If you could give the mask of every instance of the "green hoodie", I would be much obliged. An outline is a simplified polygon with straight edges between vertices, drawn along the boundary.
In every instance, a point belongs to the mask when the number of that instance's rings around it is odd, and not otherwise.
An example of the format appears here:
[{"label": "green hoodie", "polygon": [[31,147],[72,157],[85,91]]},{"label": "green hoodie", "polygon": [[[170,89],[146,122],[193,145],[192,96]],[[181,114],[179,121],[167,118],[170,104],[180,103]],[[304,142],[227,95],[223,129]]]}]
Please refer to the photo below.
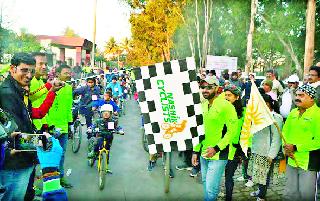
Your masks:
[{"label": "green hoodie", "polygon": [[[308,109],[300,116],[298,108],[292,110],[288,116],[286,121],[283,127],[283,135],[286,140],[287,144],[291,144],[295,145],[297,149],[294,153],[295,159],[297,160],[299,168],[306,170],[315,171],[320,171],[320,108],[315,104]],[[293,159],[289,158],[288,163],[290,166],[297,167]]]},{"label": "green hoodie", "polygon": [[206,149],[209,147],[214,147],[217,152],[210,160],[228,160],[229,150],[228,145],[231,144],[238,130],[238,121],[236,112],[234,107],[229,101],[225,100],[222,96],[217,96],[219,97],[215,98],[209,110],[208,108],[209,100],[202,101],[202,106],[204,123],[205,135],[205,139],[193,149],[196,153],[201,151],[202,155],[206,153]]},{"label": "green hoodie", "polygon": [[66,83],[64,87],[63,87],[58,91],[55,93],[57,94],[54,101],[52,106],[49,111],[47,120],[49,125],[50,126],[54,125],[56,128],[60,128],[61,129],[61,133],[68,133],[68,123],[73,121],[72,114],[72,105],[73,101],[72,94],[72,86]]}]

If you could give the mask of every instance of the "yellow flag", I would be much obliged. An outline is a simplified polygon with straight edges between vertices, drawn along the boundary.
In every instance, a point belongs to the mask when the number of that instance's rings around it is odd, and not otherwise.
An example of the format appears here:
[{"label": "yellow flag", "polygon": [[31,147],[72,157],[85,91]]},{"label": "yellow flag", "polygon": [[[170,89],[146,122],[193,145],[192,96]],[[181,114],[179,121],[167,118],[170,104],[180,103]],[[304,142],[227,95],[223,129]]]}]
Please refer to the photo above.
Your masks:
[{"label": "yellow flag", "polygon": [[247,154],[247,152],[249,144],[249,140],[251,136],[252,135],[266,127],[273,124],[274,120],[274,119],[270,111],[260,93],[257,87],[253,81],[251,81],[252,83],[251,89],[250,98],[247,105],[246,112],[242,129],[240,137],[240,144],[245,154]]}]

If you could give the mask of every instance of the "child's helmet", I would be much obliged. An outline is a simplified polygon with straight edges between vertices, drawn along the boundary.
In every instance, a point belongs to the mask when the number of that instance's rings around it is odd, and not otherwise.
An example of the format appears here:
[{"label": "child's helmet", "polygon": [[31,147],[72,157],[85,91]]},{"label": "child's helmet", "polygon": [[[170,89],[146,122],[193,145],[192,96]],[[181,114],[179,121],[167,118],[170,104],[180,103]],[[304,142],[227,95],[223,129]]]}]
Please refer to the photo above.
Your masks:
[{"label": "child's helmet", "polygon": [[103,112],[107,111],[112,112],[113,112],[113,108],[111,104],[105,104],[101,106],[100,111]]}]

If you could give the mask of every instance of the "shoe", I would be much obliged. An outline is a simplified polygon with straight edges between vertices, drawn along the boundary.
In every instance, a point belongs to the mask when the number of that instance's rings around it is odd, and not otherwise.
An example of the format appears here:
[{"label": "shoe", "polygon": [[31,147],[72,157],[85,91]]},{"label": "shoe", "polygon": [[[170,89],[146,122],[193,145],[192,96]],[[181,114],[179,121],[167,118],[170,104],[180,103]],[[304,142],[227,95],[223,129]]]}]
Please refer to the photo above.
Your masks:
[{"label": "shoe", "polygon": [[256,191],[250,193],[251,198],[252,197],[257,197],[259,194],[259,190]]},{"label": "shoe", "polygon": [[176,166],[176,169],[180,171],[181,170],[190,170],[188,171],[192,170],[193,167],[187,166],[189,165],[183,164],[185,165],[180,165]]},{"label": "shoe", "polygon": [[218,197],[224,197],[226,195],[222,192],[219,192]]},{"label": "shoe", "polygon": [[169,177],[172,178],[174,178],[174,174],[172,169],[170,169],[169,173]]},{"label": "shoe", "polygon": [[241,177],[236,178],[236,181],[245,181],[245,179],[242,175]]},{"label": "shoe", "polygon": [[247,183],[244,185],[247,187],[253,187],[254,184],[252,180],[249,179]]},{"label": "shoe", "polygon": [[34,186],[33,188],[35,192],[35,196],[40,196],[41,198],[42,194],[42,189],[38,188],[40,187]]},{"label": "shoe", "polygon": [[67,181],[63,176],[60,180],[60,183],[62,187],[67,188],[72,188],[73,186],[69,183]]},{"label": "shoe", "polygon": [[124,129],[120,126],[119,125],[116,129],[117,133],[120,135],[124,135]]},{"label": "shoe", "polygon": [[190,174],[189,173],[190,177],[196,177],[198,175],[199,171],[200,170],[198,170],[194,167],[193,167]]},{"label": "shoe", "polygon": [[94,158],[95,152],[94,154],[94,150],[93,150],[89,152],[87,156],[90,160],[91,159]]},{"label": "shoe", "polygon": [[111,169],[107,169],[106,173],[108,174],[112,174],[112,173]]},{"label": "shoe", "polygon": [[266,200],[258,197],[257,196],[257,201],[264,201]]},{"label": "shoe", "polygon": [[148,171],[152,171],[154,168],[156,164],[156,162],[154,161],[149,161],[149,163],[148,168],[147,166]]}]

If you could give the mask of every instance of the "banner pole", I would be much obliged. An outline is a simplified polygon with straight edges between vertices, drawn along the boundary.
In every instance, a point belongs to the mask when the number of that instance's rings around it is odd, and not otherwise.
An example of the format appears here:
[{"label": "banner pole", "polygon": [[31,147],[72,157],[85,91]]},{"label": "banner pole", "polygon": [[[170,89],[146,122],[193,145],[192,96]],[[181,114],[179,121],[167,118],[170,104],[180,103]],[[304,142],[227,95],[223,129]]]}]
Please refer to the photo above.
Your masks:
[{"label": "banner pole", "polygon": [[[279,126],[277,123],[278,122],[274,122],[275,127],[276,127],[279,134],[280,134],[280,138],[282,139],[285,144],[287,144],[285,139]],[[295,157],[294,158],[294,154],[292,159],[295,161],[296,166],[299,167],[298,163]],[[285,151],[283,152],[284,154],[285,156]]]}]

